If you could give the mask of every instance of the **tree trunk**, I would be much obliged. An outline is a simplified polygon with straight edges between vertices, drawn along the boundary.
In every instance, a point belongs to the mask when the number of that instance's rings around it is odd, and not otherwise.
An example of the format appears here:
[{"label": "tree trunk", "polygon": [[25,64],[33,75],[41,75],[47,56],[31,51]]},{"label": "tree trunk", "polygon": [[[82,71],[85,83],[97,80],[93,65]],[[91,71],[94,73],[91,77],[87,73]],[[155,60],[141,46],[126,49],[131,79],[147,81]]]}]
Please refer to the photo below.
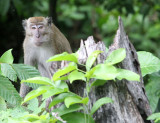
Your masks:
[{"label": "tree trunk", "polygon": [[[103,86],[93,87],[89,95],[90,99],[89,105],[89,109],[92,109],[91,108],[96,101],[102,97],[110,97],[115,102],[111,104],[106,104],[99,108],[95,114],[94,113],[94,118],[96,122],[97,123],[146,123],[151,123],[154,121],[147,121],[146,119],[151,113],[151,111],[147,97],[145,93],[144,85],[139,63],[137,56],[136,50],[135,49],[129,40],[128,37],[125,32],[124,29],[121,18],[119,16],[119,27],[113,43],[109,48],[109,50],[106,54],[106,49],[104,43],[102,42],[95,43],[93,37],[89,37],[86,41],[83,41],[82,39],[80,49],[78,52],[79,56],[79,61],[82,65],[83,64],[85,63],[87,58],[93,51],[98,50],[104,51],[104,53],[100,54],[97,59],[96,64],[103,63],[108,55],[114,50],[120,48],[125,48],[126,50],[126,57],[118,67],[126,69],[135,72],[140,75],[141,79],[140,80],[142,81],[138,82],[134,82],[125,80],[119,81],[113,82],[115,81],[109,81],[105,84]],[[82,82],[76,81],[78,82],[74,82],[71,86],[72,91],[82,96],[84,95],[84,90],[85,84]]]},{"label": "tree trunk", "polygon": [[57,0],[49,0],[49,14],[53,19],[54,24],[57,25],[57,15],[56,10]]}]

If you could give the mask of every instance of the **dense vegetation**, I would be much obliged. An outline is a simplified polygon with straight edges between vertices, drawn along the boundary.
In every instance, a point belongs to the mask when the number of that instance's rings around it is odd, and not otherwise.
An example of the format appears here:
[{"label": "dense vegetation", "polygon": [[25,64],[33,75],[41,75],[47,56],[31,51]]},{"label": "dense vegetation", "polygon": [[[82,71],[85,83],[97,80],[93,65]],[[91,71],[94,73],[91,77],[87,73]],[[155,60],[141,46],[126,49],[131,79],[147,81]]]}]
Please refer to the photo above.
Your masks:
[{"label": "dense vegetation", "polygon": [[[119,15],[122,17],[124,23],[125,29],[131,41],[137,50],[138,51],[145,51],[152,52],[156,56],[160,58],[160,41],[159,43],[160,35],[160,0],[139,0],[124,0],[123,2],[118,0],[90,0],[92,1],[84,0],[67,0],[69,1],[61,0],[29,0],[25,1],[15,0],[0,0],[0,21],[1,25],[0,32],[0,56],[6,51],[11,48],[13,48],[13,53],[16,63],[23,63],[22,43],[24,38],[23,33],[23,29],[21,25],[22,20],[31,16],[52,16],[55,23],[66,36],[70,42],[72,47],[76,51],[79,47],[80,39],[86,39],[89,35],[93,35],[97,41],[101,40],[104,41],[107,47],[110,45],[113,40],[113,37],[117,28],[117,19]],[[151,70],[150,75],[145,75],[145,71],[144,73],[145,87],[150,103],[153,112],[160,112],[160,105],[158,105],[160,102],[159,95],[160,97],[159,89],[160,91],[160,71],[154,73],[153,74]],[[141,52],[140,57],[144,57],[142,61],[146,61],[143,67],[148,66],[147,62],[148,63],[152,62],[156,65],[151,66],[148,69],[152,70],[152,67],[156,66],[159,71],[160,63],[158,58],[150,58],[150,54],[144,55],[145,52]],[[10,66],[4,64],[1,69],[5,68]],[[14,77],[10,78],[10,80],[15,81]],[[19,85],[14,83],[17,89]],[[16,67],[16,65],[12,65]]]},{"label": "dense vegetation", "polygon": [[[65,52],[61,54],[56,55],[47,60],[48,62],[57,61],[70,61],[67,67],[57,71],[53,76],[51,80],[47,78],[40,76],[38,71],[33,67],[22,64],[13,64],[13,58],[11,50],[6,51],[0,58],[0,85],[1,89],[0,94],[0,114],[1,116],[0,121],[4,123],[11,122],[15,123],[28,122],[36,122],[55,123],[58,121],[65,123],[65,121],[70,122],[74,120],[74,122],[79,123],[83,122],[88,123],[94,123],[92,116],[96,111],[100,107],[104,104],[109,103],[113,103],[113,99],[106,97],[99,98],[94,104],[90,111],[88,104],[90,99],[89,94],[92,87],[97,86],[101,86],[105,84],[109,80],[114,80],[113,83],[116,79],[120,80],[124,79],[132,81],[140,81],[140,76],[133,72],[128,70],[117,68],[114,65],[124,60],[126,56],[126,51],[122,48],[113,51],[107,58],[103,64],[93,65],[97,57],[103,51],[94,51],[88,58],[85,65],[86,71],[82,70],[78,68],[79,63],[78,60],[78,54],[76,53],[69,54]],[[142,73],[143,76],[160,70],[159,64],[160,60],[151,54],[143,51],[137,53],[140,61]],[[68,85],[64,80],[68,80],[72,84],[76,80],[82,80],[86,83],[86,87],[84,92],[84,96],[82,97],[70,91]],[[22,82],[20,83],[27,82],[29,86],[35,89],[28,93],[23,101],[19,94],[10,81],[16,83],[18,78]],[[50,113],[46,112],[45,107],[46,100],[52,96],[54,96],[49,105],[49,109],[58,104],[60,104],[59,108],[54,108],[53,112]],[[40,102],[36,98],[41,95],[43,102],[38,106]],[[156,119],[154,115],[157,115],[155,114],[149,118]],[[28,106],[22,106],[26,101]],[[96,80],[90,83],[90,79],[94,79]],[[149,62],[146,65],[145,59]],[[82,113],[74,111],[79,111],[80,109]],[[157,118],[159,118],[159,113],[158,115]]]}]

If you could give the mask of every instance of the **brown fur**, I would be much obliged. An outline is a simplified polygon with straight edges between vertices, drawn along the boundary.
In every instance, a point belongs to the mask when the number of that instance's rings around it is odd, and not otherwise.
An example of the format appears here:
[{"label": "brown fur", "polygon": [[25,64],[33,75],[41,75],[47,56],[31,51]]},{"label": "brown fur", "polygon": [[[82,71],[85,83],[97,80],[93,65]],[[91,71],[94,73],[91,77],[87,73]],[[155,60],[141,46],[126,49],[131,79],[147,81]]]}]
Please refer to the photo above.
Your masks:
[{"label": "brown fur", "polygon": [[57,53],[61,53],[67,51],[68,53],[72,53],[70,46],[68,44],[68,40],[66,38],[59,30],[53,23],[52,26],[53,34],[51,38],[55,39],[54,40],[54,45],[55,45],[57,49]]},{"label": "brown fur", "polygon": [[[69,43],[65,36],[61,33],[59,29],[52,23],[51,18],[39,17],[32,17],[27,20],[24,20],[23,23],[24,28],[26,32],[25,35],[24,44],[23,42],[24,54],[24,63],[30,65],[34,66],[37,65],[38,67],[39,72],[40,70],[41,75],[46,77],[51,78],[54,70],[52,62],[46,63],[46,59],[47,61],[50,57],[60,53],[65,52],[72,53],[72,51]],[[20,95],[21,97],[25,97],[29,90],[29,89],[30,88],[23,83],[21,85],[20,91]],[[41,29],[37,28],[40,24],[41,23],[43,23],[43,28]],[[32,29],[31,27],[27,25],[28,24],[30,25],[32,22],[32,26],[37,27],[35,28],[37,29]],[[38,38],[36,38],[37,31],[40,35],[40,37]]]},{"label": "brown fur", "polygon": [[43,22],[45,18],[43,17],[30,17],[29,19],[30,23],[34,23]]}]

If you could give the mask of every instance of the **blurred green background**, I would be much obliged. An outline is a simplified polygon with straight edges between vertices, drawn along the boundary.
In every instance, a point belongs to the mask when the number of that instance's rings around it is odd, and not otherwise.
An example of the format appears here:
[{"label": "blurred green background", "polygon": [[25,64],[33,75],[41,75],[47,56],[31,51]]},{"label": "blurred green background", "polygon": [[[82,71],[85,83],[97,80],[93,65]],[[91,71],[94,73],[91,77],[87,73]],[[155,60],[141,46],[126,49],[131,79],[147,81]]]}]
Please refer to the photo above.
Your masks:
[{"label": "blurred green background", "polygon": [[[125,30],[130,40],[138,51],[144,50],[152,53],[156,56],[160,58],[160,0],[122,0],[124,1],[116,0],[0,0],[0,55],[10,48],[13,48],[13,53],[15,60],[14,62],[17,63],[23,62],[23,52],[22,45],[24,38],[24,31],[22,27],[22,20],[34,16],[51,16],[55,24],[65,35],[69,41],[74,52],[79,48],[80,40],[85,39],[89,36],[93,35],[96,41],[104,41],[107,47],[112,43],[118,27],[118,16],[121,16],[125,27]],[[151,105],[153,111],[160,111],[160,106],[158,106],[158,102],[160,105],[159,97],[156,90],[160,90],[160,74],[157,73],[145,78],[145,83],[150,83],[146,85],[146,90],[148,94]],[[152,92],[151,87],[153,90]]]},{"label": "blurred green background", "polygon": [[134,45],[137,50],[143,50],[151,52],[160,58],[160,47],[159,49],[160,41],[160,0],[122,0],[124,1],[116,0],[0,0],[0,50],[0,54],[1,54],[8,49],[13,48],[14,57],[16,62],[23,62],[23,54],[22,45],[24,37],[24,31],[22,27],[22,20],[28,18],[32,16],[51,16],[54,22],[59,29],[63,32],[70,42],[73,50],[76,51],[79,47],[80,38],[85,40],[88,36],[93,35],[96,41],[100,40],[104,41],[107,47],[112,43],[118,27],[118,16],[121,16],[125,27],[125,30],[130,40]]}]

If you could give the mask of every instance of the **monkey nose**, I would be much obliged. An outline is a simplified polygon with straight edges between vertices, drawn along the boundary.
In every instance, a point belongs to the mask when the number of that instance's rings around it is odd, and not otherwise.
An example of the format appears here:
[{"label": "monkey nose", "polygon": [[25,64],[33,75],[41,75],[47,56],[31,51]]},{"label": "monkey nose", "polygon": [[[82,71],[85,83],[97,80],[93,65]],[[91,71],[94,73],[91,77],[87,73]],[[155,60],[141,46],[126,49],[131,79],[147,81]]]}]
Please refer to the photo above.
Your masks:
[{"label": "monkey nose", "polygon": [[40,36],[40,34],[36,34],[36,38],[39,38]]}]

